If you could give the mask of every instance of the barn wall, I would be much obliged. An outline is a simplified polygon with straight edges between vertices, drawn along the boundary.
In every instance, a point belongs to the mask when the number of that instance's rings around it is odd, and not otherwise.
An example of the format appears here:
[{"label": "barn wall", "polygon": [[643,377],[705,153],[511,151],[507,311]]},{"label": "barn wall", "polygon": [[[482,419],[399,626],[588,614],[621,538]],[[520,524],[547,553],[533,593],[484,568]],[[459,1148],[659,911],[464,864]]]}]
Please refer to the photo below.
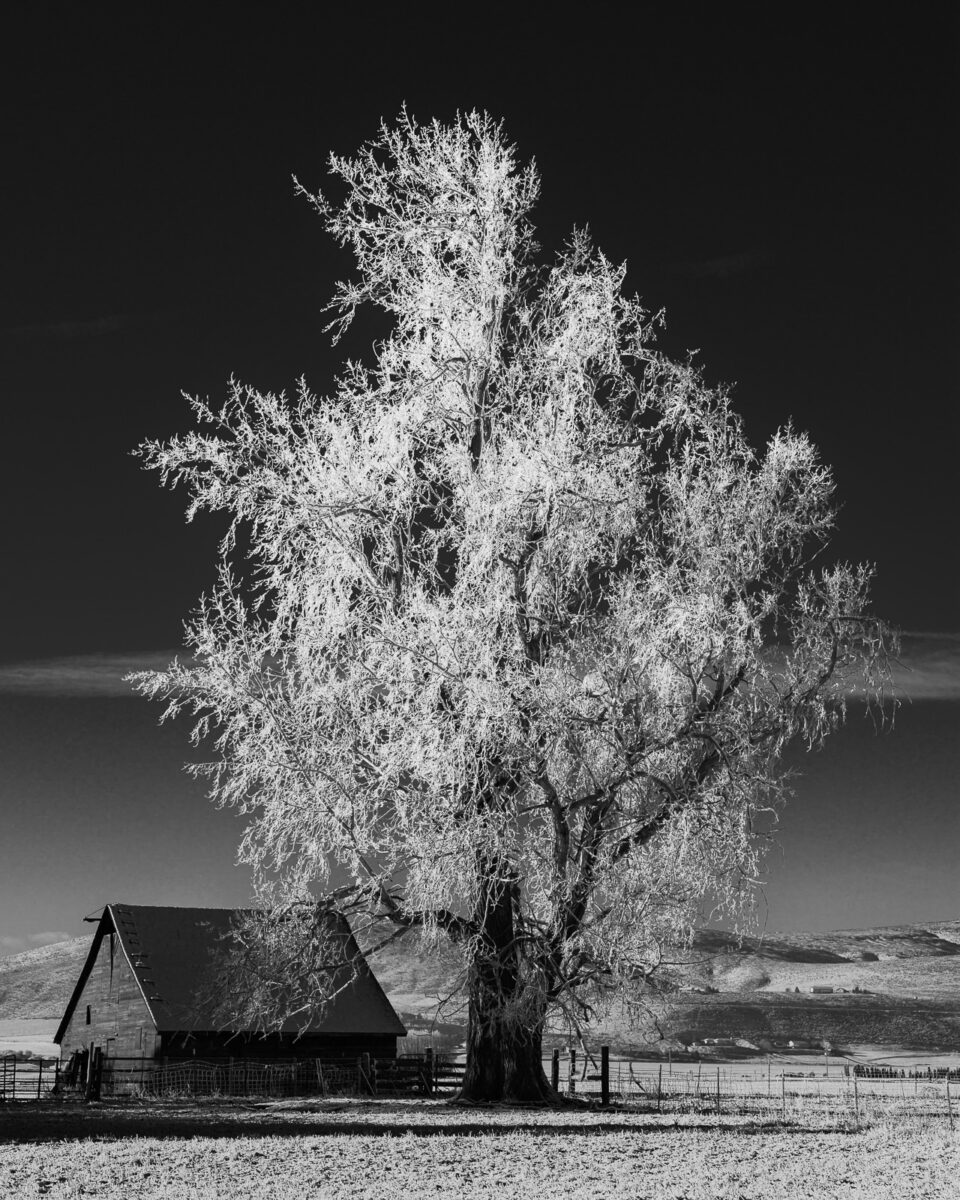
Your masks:
[{"label": "barn wall", "polygon": [[[107,1057],[152,1057],[158,1041],[153,1023],[133,973],[128,964],[115,934],[107,933],[102,938],[96,958],[62,1039],[62,1056],[65,1060],[74,1050],[88,1049],[91,1042],[99,1046]],[[88,1005],[90,1009],[90,1024],[85,1020]]]},{"label": "barn wall", "polygon": [[305,1035],[297,1040],[294,1035],[250,1036],[232,1036],[226,1033],[205,1033],[185,1034],[163,1033],[158,1058],[226,1058],[262,1061],[293,1058],[354,1059],[365,1053],[376,1059],[391,1059],[397,1056],[397,1038],[393,1035]]}]

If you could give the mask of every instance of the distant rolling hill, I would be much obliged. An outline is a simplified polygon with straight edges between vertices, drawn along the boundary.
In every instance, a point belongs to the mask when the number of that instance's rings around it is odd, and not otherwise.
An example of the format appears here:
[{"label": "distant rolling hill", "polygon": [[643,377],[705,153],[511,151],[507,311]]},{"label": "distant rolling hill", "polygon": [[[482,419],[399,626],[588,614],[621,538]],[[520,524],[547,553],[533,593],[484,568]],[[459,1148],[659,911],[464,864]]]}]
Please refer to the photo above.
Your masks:
[{"label": "distant rolling hill", "polygon": [[[793,1037],[848,1043],[892,1043],[960,1050],[960,921],[816,933],[771,933],[761,937],[742,937],[720,930],[699,930],[685,961],[662,973],[654,1017],[637,1030],[627,1020],[611,1017],[590,1031],[591,1036],[635,1049],[651,1038],[688,1041],[714,1036],[772,1040]],[[428,955],[415,945],[397,941],[371,959],[371,967],[412,1033],[425,1030],[434,1023],[451,1035],[465,1023],[465,1007],[453,954]],[[21,1019],[59,1021],[78,976],[91,939],[79,938],[0,959],[0,1026]],[[813,993],[812,988],[833,988],[833,993]]]},{"label": "distant rolling hill", "polygon": [[58,1053],[52,1039],[85,959],[90,943],[90,937],[82,937],[0,958],[0,1053],[19,1052],[48,1056]]},{"label": "distant rolling hill", "polygon": [[91,936],[86,936],[48,945],[5,957],[0,958],[0,1019],[14,1019],[51,1020],[59,1022],[77,980],[91,942]]},{"label": "distant rolling hill", "polygon": [[667,1040],[689,1042],[711,1037],[744,1038],[756,1044],[789,1040],[854,1044],[880,1044],[960,1050],[960,922],[937,923],[815,933],[771,933],[759,939],[715,930],[698,931],[686,962],[671,972],[663,1009],[653,1026]]},{"label": "distant rolling hill", "polygon": [[[649,1016],[630,1020],[613,1012],[588,1031],[591,1037],[627,1051],[658,1040],[676,1044],[712,1037],[736,1037],[756,1041],[828,1040],[835,1044],[890,1044],[960,1050],[960,925],[960,921],[815,933],[771,933],[761,937],[742,937],[720,930],[699,930],[683,962],[663,972]],[[466,1020],[454,959],[427,959],[401,943],[394,943],[370,963],[410,1030],[427,1028],[434,1017],[444,1029]],[[813,993],[815,987],[834,991]]]},{"label": "distant rolling hill", "polygon": [[689,964],[683,968],[684,983],[717,986],[721,992],[746,991],[778,992],[799,987],[802,993],[818,986],[877,992],[897,997],[960,1002],[960,921],[816,933],[772,933],[761,938],[737,936],[727,932],[711,930],[697,931]]}]

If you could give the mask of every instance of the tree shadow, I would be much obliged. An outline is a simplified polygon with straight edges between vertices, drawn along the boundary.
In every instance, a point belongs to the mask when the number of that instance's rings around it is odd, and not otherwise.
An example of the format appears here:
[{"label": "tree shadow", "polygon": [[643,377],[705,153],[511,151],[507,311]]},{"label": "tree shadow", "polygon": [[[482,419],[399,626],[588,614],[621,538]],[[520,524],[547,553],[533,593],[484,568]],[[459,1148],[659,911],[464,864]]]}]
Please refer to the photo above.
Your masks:
[{"label": "tree shadow", "polygon": [[[616,1120],[546,1122],[535,1119],[529,1110],[496,1108],[498,1114],[516,1113],[517,1121],[497,1120],[491,1111],[457,1108],[458,1121],[416,1120],[424,1109],[370,1103],[362,1106],[325,1102],[265,1111],[263,1106],[231,1105],[227,1115],[223,1106],[185,1106],[156,1110],[147,1105],[70,1106],[30,1103],[0,1106],[0,1143],[43,1143],[51,1141],[138,1137],[162,1139],[191,1139],[294,1138],[354,1135],[377,1138],[407,1137],[440,1138],[481,1135],[495,1137],[522,1133],[539,1139],[595,1137],[613,1133],[653,1134],[686,1130],[692,1134],[725,1132],[741,1136],[770,1134],[797,1135],[824,1132],[823,1127],[758,1120],[735,1124],[718,1118],[674,1119],[620,1111]],[[838,1126],[828,1130],[835,1133],[854,1132]]]}]

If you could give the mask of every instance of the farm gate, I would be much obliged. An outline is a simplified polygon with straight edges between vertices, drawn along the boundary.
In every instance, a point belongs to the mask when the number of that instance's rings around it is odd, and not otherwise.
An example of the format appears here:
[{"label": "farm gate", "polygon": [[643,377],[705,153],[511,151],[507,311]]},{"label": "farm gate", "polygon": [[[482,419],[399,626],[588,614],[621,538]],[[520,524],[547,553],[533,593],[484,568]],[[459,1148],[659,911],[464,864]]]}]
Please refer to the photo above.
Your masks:
[{"label": "farm gate", "polygon": [[19,1100],[38,1100],[57,1088],[59,1080],[59,1058],[21,1058],[14,1054],[0,1055],[0,1102]]}]

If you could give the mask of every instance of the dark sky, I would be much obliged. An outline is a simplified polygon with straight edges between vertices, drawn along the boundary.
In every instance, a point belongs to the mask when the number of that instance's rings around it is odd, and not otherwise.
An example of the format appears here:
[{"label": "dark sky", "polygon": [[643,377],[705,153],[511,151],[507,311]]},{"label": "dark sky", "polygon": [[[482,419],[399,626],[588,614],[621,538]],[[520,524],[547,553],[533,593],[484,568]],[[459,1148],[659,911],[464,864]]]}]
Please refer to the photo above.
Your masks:
[{"label": "dark sky", "polygon": [[[140,440],[183,432],[191,417],[180,391],[221,397],[231,374],[264,390],[290,388],[302,373],[323,394],[343,356],[322,333],[324,303],[351,265],[290,181],[324,187],[327,152],[352,153],[405,103],[419,120],[487,108],[543,174],[540,238],[550,250],[585,222],[609,257],[629,260],[629,286],[668,317],[661,345],[676,355],[696,347],[710,380],[730,382],[756,444],[790,417],[809,432],[835,470],[843,507],[834,546],[837,556],[877,563],[876,609],[912,635],[905,640],[907,706],[894,733],[876,738],[857,713],[797,785],[766,886],[770,927],[798,928],[957,918],[960,610],[957,563],[957,30],[944,7],[906,23],[838,6],[729,17],[716,6],[613,23],[610,9],[551,30],[521,9],[443,9],[387,19],[370,9],[337,26],[324,5],[240,25],[233,14],[214,24],[165,6],[150,18],[69,18],[41,5],[13,22],[3,61],[5,127],[0,355],[4,426],[3,619],[0,630],[0,953],[67,930],[104,901],[231,904],[247,900],[247,877],[231,865],[240,823],[209,806],[177,766],[187,754],[186,729],[155,727],[156,712],[116,683],[124,668],[167,659],[180,646],[181,622],[212,579],[217,522],[182,523],[185,497],[162,492],[128,453]],[[345,350],[365,355],[379,327],[361,323]]]}]

